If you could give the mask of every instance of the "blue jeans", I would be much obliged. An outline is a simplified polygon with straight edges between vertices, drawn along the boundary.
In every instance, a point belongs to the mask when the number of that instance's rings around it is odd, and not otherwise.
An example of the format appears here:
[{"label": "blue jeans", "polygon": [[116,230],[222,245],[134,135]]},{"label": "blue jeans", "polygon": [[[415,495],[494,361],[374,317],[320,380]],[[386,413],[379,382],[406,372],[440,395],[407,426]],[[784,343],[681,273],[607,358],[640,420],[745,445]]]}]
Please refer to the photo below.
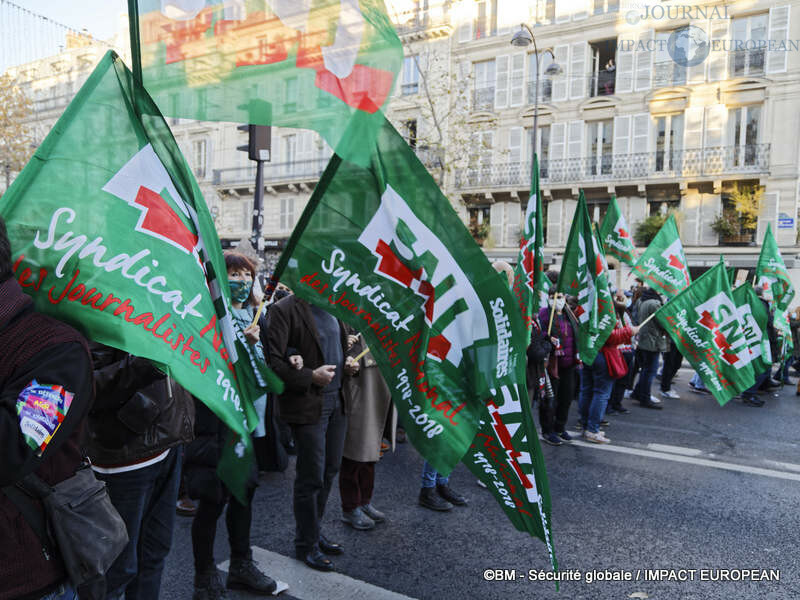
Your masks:
[{"label": "blue jeans", "polygon": [[449,481],[449,477],[445,477],[441,475],[425,460],[423,467],[422,474],[422,481],[421,486],[424,488],[432,488],[438,485],[447,485]]},{"label": "blue jeans", "polygon": [[706,388],[700,376],[696,371],[690,381],[690,384],[699,389],[706,389]]},{"label": "blue jeans", "polygon": [[64,583],[57,589],[42,597],[40,600],[79,600],[76,592],[70,583]]},{"label": "blue jeans", "polygon": [[603,417],[613,388],[614,380],[610,377],[606,361],[603,353],[599,351],[592,366],[585,365],[581,373],[581,385],[579,401],[580,418],[589,432],[595,433],[599,432],[599,425]]},{"label": "blue jeans", "polygon": [[638,383],[634,389],[632,396],[639,401],[645,403],[650,402],[652,382],[656,374],[660,354],[656,351],[651,351],[640,349],[637,352],[637,359],[639,360],[641,367]]},{"label": "blue jeans", "polygon": [[165,559],[170,550],[172,538],[182,461],[182,447],[176,447],[161,461],[147,467],[122,473],[108,474],[97,473],[97,478],[106,482],[109,495],[113,504],[126,524],[129,538],[128,544],[106,574],[107,600],[147,600],[158,598]]}]

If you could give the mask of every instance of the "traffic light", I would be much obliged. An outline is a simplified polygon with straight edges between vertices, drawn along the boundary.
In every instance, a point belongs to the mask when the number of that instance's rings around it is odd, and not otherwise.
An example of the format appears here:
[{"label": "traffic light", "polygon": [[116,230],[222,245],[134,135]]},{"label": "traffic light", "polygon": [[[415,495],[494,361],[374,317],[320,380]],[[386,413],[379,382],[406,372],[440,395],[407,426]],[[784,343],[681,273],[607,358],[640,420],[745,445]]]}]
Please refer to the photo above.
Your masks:
[{"label": "traffic light", "polygon": [[247,145],[237,146],[237,150],[247,151],[250,160],[257,161],[270,161],[271,141],[271,126],[251,125],[241,125],[236,128],[241,131],[247,131],[249,135],[249,140]]}]

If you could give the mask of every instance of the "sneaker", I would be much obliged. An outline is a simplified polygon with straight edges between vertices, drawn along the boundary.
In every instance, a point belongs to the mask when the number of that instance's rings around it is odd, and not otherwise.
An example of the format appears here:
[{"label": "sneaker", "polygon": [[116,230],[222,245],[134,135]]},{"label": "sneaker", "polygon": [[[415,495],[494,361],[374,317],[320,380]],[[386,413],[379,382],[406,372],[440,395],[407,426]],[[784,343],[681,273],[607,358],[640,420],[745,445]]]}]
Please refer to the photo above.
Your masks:
[{"label": "sneaker", "polygon": [[426,508],[437,511],[448,511],[452,509],[454,505],[437,494],[435,487],[424,487],[420,489],[419,500],[419,504]]},{"label": "sneaker", "polygon": [[584,438],[587,442],[599,444],[605,444],[610,443],[611,440],[605,436],[603,432],[594,433],[587,430],[584,433]]},{"label": "sneaker", "polygon": [[356,507],[354,510],[349,512],[343,511],[341,520],[357,530],[372,530],[375,526],[375,521],[365,514],[361,507]]},{"label": "sneaker", "polygon": [[674,400],[680,399],[680,395],[670,389],[671,390],[665,391],[667,392],[662,391],[660,395],[664,398],[671,399],[676,399]]},{"label": "sneaker", "polygon": [[744,404],[755,407],[762,407],[766,402],[762,399],[757,398],[754,396],[748,396],[743,399]]},{"label": "sneaker", "polygon": [[708,389],[704,387],[700,387],[690,383],[689,386],[692,391],[696,393],[708,394],[709,393]]},{"label": "sneaker", "polygon": [[227,600],[228,596],[225,587],[223,586],[220,572],[214,567],[211,571],[196,573],[194,579],[194,590],[192,600]]},{"label": "sneaker", "polygon": [[633,391],[628,389],[624,390],[623,396],[625,399],[629,399],[632,395]]},{"label": "sneaker", "polygon": [[561,439],[566,442],[570,442],[574,439],[573,438],[570,434],[565,431],[563,431],[558,434]]},{"label": "sneaker", "polygon": [[436,490],[440,497],[454,505],[461,506],[465,506],[469,503],[466,498],[453,490],[448,484],[437,484]]},{"label": "sneaker", "polygon": [[656,404],[661,404],[661,400],[655,396],[651,394],[650,398],[650,402]]},{"label": "sneaker", "polygon": [[555,433],[551,432],[543,436],[543,440],[544,442],[554,446],[559,446],[563,443],[559,436]]},{"label": "sneaker", "polygon": [[226,585],[227,589],[238,589],[243,590],[260,595],[271,595],[277,588],[277,583],[272,579],[259,570],[255,563],[252,559],[243,559],[231,558],[230,565]]},{"label": "sneaker", "polygon": [[376,523],[383,523],[386,519],[385,514],[380,511],[373,506],[369,503],[365,504],[360,507],[365,514]]},{"label": "sneaker", "polygon": [[180,498],[176,502],[176,513],[181,516],[194,516],[197,511],[197,506],[191,498],[185,496]]}]

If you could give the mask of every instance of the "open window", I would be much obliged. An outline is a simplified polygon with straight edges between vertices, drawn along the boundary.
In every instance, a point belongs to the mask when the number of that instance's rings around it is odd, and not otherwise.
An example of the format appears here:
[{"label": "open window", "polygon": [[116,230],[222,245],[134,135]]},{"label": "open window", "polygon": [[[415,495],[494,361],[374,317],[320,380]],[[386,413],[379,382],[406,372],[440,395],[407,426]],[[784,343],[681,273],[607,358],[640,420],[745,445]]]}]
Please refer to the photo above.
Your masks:
[{"label": "open window", "polygon": [[616,56],[617,38],[590,43],[591,55],[591,64],[592,72],[590,84],[590,97],[613,95],[615,93],[616,81]]}]

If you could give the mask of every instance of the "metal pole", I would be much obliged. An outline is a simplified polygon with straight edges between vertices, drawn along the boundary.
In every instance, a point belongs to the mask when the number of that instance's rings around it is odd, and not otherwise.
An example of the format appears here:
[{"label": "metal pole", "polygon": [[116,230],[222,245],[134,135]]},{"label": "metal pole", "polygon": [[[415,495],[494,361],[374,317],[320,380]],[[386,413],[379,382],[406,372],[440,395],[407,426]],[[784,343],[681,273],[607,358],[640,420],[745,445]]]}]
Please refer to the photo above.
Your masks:
[{"label": "metal pole", "polygon": [[256,160],[256,178],[254,199],[252,243],[260,258],[263,252],[264,244],[262,235],[263,217],[263,194],[264,190],[263,173],[263,160]]}]

